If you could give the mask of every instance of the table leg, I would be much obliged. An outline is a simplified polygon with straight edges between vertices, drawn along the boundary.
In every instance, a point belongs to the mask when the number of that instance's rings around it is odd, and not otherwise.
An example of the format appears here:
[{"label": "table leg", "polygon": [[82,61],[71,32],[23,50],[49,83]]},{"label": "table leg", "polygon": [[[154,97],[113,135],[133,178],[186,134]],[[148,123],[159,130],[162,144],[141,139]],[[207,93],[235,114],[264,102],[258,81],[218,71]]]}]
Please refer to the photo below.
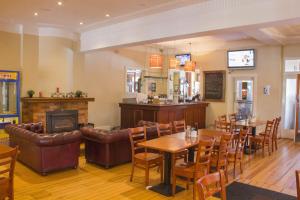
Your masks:
[{"label": "table leg", "polygon": [[[167,196],[172,196],[172,190],[171,177],[172,159],[172,154],[167,152],[165,152],[164,155],[164,182],[154,186],[150,187],[149,190],[151,190],[160,194]],[[176,193],[177,193],[184,190],[185,189],[179,186],[176,186]]]},{"label": "table leg", "polygon": [[188,161],[190,162],[194,162],[194,155],[195,149],[196,148],[192,147],[188,149]]}]

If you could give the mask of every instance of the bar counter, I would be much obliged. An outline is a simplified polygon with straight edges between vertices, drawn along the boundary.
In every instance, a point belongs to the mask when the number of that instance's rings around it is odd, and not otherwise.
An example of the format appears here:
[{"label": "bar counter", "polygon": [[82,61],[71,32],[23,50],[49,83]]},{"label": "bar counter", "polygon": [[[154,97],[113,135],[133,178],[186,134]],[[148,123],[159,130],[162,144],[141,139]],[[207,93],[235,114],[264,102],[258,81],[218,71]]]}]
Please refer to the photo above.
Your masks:
[{"label": "bar counter", "polygon": [[136,127],[137,123],[141,120],[150,121],[161,123],[169,123],[178,120],[186,120],[186,125],[190,125],[199,128],[205,128],[206,107],[208,106],[208,102],[194,102],[192,103],[166,104],[148,104],[126,103],[120,103],[119,105],[121,109],[121,128],[129,128]]}]

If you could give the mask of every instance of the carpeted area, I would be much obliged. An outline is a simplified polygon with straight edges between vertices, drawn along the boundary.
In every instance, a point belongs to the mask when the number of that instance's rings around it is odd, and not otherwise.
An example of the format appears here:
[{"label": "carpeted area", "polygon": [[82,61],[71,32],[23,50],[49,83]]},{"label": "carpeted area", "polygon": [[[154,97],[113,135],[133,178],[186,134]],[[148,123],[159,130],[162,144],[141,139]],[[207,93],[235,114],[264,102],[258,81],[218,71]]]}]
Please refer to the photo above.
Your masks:
[{"label": "carpeted area", "polygon": [[[236,182],[232,183],[226,187],[227,199],[230,200],[294,200],[298,199],[296,197],[281,193],[261,188],[242,183]],[[215,196],[219,196],[218,194]]]}]

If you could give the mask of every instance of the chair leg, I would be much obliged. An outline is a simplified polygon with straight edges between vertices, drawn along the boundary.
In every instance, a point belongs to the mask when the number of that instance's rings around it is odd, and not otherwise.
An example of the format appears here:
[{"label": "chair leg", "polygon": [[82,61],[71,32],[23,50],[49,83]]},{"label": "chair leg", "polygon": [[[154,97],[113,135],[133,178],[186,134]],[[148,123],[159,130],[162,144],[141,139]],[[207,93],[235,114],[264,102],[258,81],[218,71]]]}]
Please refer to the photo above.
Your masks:
[{"label": "chair leg", "polygon": [[251,159],[252,151],[252,141],[250,139],[249,146],[249,156]]},{"label": "chair leg", "polygon": [[193,189],[193,200],[196,200],[196,192],[197,188],[196,183],[196,179],[194,176]]},{"label": "chair leg", "polygon": [[145,185],[148,186],[149,184],[149,167],[147,163],[145,170]]},{"label": "chair leg", "polygon": [[172,184],[172,194],[174,197],[176,190],[176,176],[174,173],[173,176],[172,181],[173,179]]},{"label": "chair leg", "polygon": [[278,149],[277,138],[275,140],[275,150],[277,150]]},{"label": "chair leg", "polygon": [[265,144],[262,144],[262,154],[264,158],[264,154]]},{"label": "chair leg", "polygon": [[132,166],[130,180],[131,183],[133,179],[134,170],[135,166],[133,162]]},{"label": "chair leg", "polygon": [[243,159],[241,159],[243,158],[239,159],[240,163],[240,171],[242,175],[243,172],[243,161],[242,163]]},{"label": "chair leg", "polygon": [[163,162],[161,162],[160,167],[160,174],[161,182],[163,182]]},{"label": "chair leg", "polygon": [[235,180],[235,176],[236,166],[236,159],[233,163],[233,177]]},{"label": "chair leg", "polygon": [[189,186],[190,180],[191,179],[187,178],[186,187],[187,190],[189,190]]}]

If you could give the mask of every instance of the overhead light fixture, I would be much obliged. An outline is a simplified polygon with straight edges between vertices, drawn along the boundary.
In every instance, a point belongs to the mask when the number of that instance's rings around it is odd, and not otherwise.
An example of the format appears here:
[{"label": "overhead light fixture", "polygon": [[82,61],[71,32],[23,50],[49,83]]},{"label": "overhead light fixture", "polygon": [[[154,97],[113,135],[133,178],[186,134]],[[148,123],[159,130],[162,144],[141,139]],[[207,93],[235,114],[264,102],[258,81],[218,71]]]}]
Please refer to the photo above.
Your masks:
[{"label": "overhead light fixture", "polygon": [[105,17],[110,17],[110,14],[106,14]]},{"label": "overhead light fixture", "polygon": [[81,22],[78,24],[82,25],[85,23]]},{"label": "overhead light fixture", "polygon": [[38,13],[36,12],[35,11],[34,16],[38,16]]},{"label": "overhead light fixture", "polygon": [[57,5],[62,6],[63,4],[63,2],[62,1],[58,1],[57,4]]},{"label": "overhead light fixture", "polygon": [[158,69],[162,68],[162,62],[163,58],[162,55],[158,54],[154,54],[150,55],[150,57],[149,64],[150,68]]},{"label": "overhead light fixture", "polygon": [[179,65],[179,61],[175,58],[170,58],[169,61],[169,69],[177,69],[178,65]]},{"label": "overhead light fixture", "polygon": [[195,71],[196,66],[196,62],[192,61],[188,61],[185,63],[184,70],[185,71]]}]

